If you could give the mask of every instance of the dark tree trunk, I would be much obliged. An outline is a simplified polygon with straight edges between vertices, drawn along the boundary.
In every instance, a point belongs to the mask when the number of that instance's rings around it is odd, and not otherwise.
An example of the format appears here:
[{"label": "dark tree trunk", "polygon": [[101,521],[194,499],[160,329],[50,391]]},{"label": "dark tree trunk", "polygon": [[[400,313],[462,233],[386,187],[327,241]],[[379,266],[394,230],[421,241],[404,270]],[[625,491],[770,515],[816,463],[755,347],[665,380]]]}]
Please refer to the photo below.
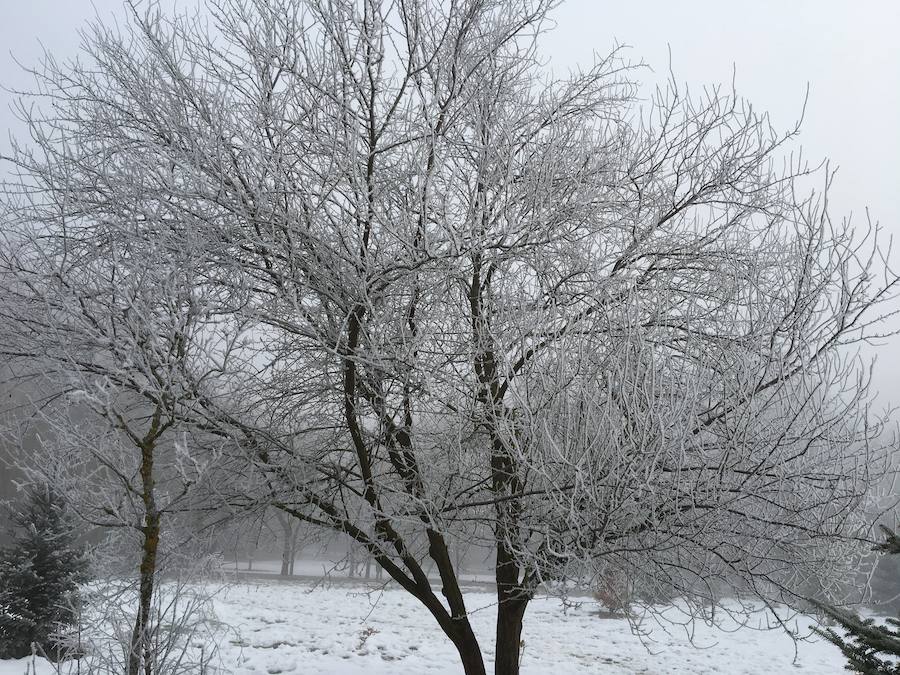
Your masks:
[{"label": "dark tree trunk", "polygon": [[472,257],[472,275],[468,290],[472,336],[476,349],[473,365],[480,384],[476,394],[477,400],[485,406],[491,438],[491,489],[497,499],[494,504],[496,518],[495,527],[496,556],[495,577],[497,585],[498,609],[496,632],[495,675],[519,675],[522,622],[527,605],[533,594],[533,580],[526,575],[520,580],[520,568],[509,542],[520,541],[520,525],[521,505],[517,498],[525,492],[526,472],[522,471],[515,452],[510,449],[497,423],[510,419],[511,411],[503,401],[513,375],[505,375],[498,365],[503,359],[494,352],[494,344],[484,312],[484,300],[490,297],[491,271],[482,277],[484,262],[480,253]]},{"label": "dark tree trunk", "polygon": [[533,594],[533,584],[526,574],[520,581],[520,569],[515,557],[502,537],[498,537],[495,576],[497,584],[498,612],[496,627],[495,675],[518,675],[520,664],[522,624],[526,608]]},{"label": "dark tree trunk", "polygon": [[160,518],[158,514],[147,515],[147,522],[144,528],[144,540],[140,570],[139,601],[139,608],[131,638],[131,650],[129,654],[128,675],[140,675],[142,660],[144,668],[144,675],[152,675],[153,660],[150,648],[150,616],[152,605],[160,529]]},{"label": "dark tree trunk", "polygon": [[429,596],[414,593],[419,600],[429,609],[438,622],[445,635],[452,641],[458,652],[463,666],[465,675],[487,675],[480,646],[466,614],[455,617],[448,615],[442,604],[433,595]]},{"label": "dark tree trunk", "polygon": [[521,640],[522,624],[527,602],[521,599],[517,599],[499,603],[496,630],[496,646],[495,675],[518,675],[520,666]]},{"label": "dark tree trunk", "polygon": [[141,454],[140,474],[142,483],[143,521],[141,529],[143,537],[139,575],[139,606],[131,638],[127,669],[127,675],[140,675],[142,662],[145,675],[152,675],[153,663],[150,642],[150,616],[151,612],[160,535],[161,516],[155,502],[154,455],[159,422],[160,410],[156,412],[150,430],[140,446]]},{"label": "dark tree trunk", "polygon": [[451,637],[458,651],[464,670],[465,675],[486,675],[484,663],[479,644],[470,626],[466,625],[464,629],[460,631],[457,638]]}]

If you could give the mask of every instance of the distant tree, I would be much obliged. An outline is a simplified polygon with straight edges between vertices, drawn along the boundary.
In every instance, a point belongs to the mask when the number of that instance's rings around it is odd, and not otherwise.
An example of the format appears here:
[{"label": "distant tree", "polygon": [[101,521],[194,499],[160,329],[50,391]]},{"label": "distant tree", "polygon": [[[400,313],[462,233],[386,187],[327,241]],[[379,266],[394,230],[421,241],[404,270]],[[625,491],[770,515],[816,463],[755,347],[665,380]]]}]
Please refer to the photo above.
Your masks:
[{"label": "distant tree", "polygon": [[76,620],[78,602],[78,585],[87,580],[87,558],[83,549],[76,542],[76,532],[62,496],[46,484],[29,488],[22,503],[16,508],[10,507],[9,531],[12,543],[0,550],[0,658],[21,658],[36,651],[54,659],[60,652],[60,637]]},{"label": "distant tree", "polygon": [[[829,605],[817,603],[826,615],[838,623],[845,633],[841,635],[833,628],[815,629],[817,633],[827,639],[841,650],[848,661],[847,670],[868,675],[900,675],[900,619],[888,618],[884,624],[877,623],[872,619],[863,619],[856,613]],[[890,555],[900,554],[900,537],[891,529],[881,526],[887,540],[874,549]]]},{"label": "distant tree", "polygon": [[294,576],[295,559],[300,545],[300,531],[302,523],[296,519],[289,516],[280,511],[276,513],[276,519],[281,529],[280,538],[282,549],[282,556],[280,574],[282,576]]}]

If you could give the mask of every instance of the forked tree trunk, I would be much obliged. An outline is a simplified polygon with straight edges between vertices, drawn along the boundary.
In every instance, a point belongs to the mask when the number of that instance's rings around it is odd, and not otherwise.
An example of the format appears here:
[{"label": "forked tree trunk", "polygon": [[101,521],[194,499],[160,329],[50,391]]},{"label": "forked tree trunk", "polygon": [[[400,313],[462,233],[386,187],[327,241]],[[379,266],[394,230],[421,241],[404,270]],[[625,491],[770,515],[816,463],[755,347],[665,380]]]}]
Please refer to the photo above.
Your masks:
[{"label": "forked tree trunk", "polygon": [[280,576],[293,576],[294,570],[294,560],[296,549],[296,537],[298,529],[289,517],[282,514],[278,514],[278,520],[282,528],[283,541],[282,554],[282,558]]}]

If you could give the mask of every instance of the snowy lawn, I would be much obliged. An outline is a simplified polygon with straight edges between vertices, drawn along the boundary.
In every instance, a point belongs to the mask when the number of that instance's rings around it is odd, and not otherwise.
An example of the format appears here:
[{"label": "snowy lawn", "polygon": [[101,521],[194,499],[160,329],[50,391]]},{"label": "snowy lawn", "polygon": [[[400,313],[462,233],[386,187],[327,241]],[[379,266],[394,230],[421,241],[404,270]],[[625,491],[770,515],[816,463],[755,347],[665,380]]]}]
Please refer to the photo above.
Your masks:
[{"label": "snowy lawn", "polygon": [[[237,675],[291,673],[301,674],[382,675],[454,674],[462,672],[453,646],[439,631],[432,617],[402,590],[391,585],[385,588],[344,579],[322,585],[309,580],[285,581],[263,579],[241,581],[221,591],[213,602],[218,619],[227,627],[221,638],[221,662],[224,672]],[[683,628],[673,627],[667,632],[648,622],[653,634],[646,647],[622,618],[601,618],[596,604],[588,598],[572,598],[583,604],[565,609],[557,599],[535,599],[526,613],[522,670],[525,675],[598,673],[622,675],[651,674],[668,675],[804,673],[827,675],[844,673],[842,657],[834,647],[821,641],[801,642],[796,646],[783,632],[755,630],[746,626],[726,633],[699,624],[693,635],[694,646]],[[489,661],[492,656],[492,636],[495,611],[491,593],[474,587],[466,593],[475,628]],[[0,660],[0,675],[34,673],[28,659],[16,662]],[[800,618],[799,627],[804,630],[812,621]],[[46,666],[37,668],[37,675],[49,672]]]}]

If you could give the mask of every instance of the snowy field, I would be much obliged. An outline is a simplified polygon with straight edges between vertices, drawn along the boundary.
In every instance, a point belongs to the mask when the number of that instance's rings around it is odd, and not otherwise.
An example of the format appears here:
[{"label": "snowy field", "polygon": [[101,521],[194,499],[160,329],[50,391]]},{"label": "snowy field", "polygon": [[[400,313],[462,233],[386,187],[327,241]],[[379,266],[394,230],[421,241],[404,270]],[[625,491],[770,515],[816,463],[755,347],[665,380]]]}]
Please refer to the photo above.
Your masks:
[{"label": "snowy field", "polygon": [[[215,612],[222,625],[220,660],[222,672],[238,675],[290,673],[303,674],[378,675],[460,674],[461,670],[454,649],[425,610],[401,589],[343,579],[321,584],[308,579],[281,581],[264,578],[244,579],[222,590],[214,600]],[[620,675],[652,674],[667,675],[811,673],[817,675],[838,675],[846,672],[838,650],[820,641],[793,643],[783,632],[736,627],[729,633],[698,625],[693,635],[694,647],[684,628],[675,627],[666,632],[654,624],[650,640],[643,644],[622,618],[603,618],[590,598],[572,598],[582,604],[564,609],[559,600],[543,598],[533,601],[526,615],[522,672],[527,675],[611,674]],[[473,586],[466,594],[476,630],[488,659],[492,659],[491,640],[495,612],[491,593]],[[49,674],[48,666],[24,661],[0,661],[0,675]],[[812,620],[802,618],[796,624],[803,630]]]}]

